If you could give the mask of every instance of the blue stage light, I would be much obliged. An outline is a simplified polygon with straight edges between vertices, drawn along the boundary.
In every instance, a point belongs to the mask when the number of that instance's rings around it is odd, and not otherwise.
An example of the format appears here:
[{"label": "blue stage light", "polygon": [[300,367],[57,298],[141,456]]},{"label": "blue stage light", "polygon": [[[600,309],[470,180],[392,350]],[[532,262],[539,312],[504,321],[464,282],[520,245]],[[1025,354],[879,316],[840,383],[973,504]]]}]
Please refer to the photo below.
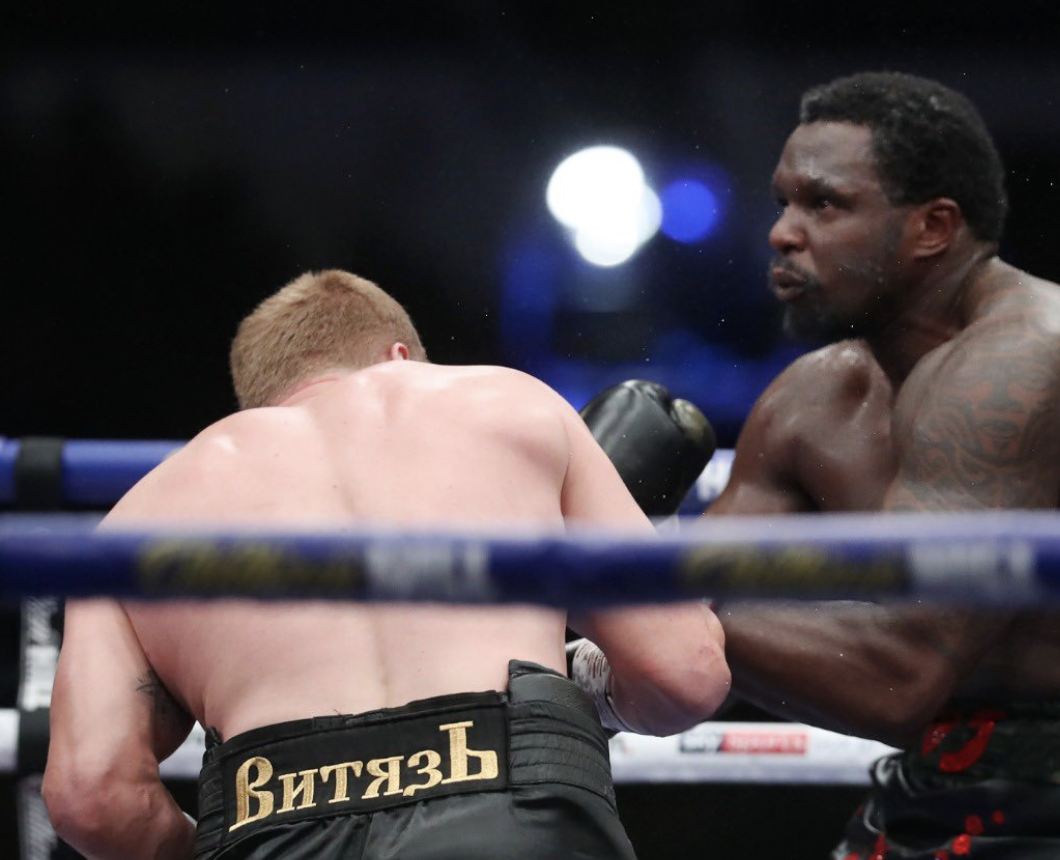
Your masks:
[{"label": "blue stage light", "polygon": [[660,198],[663,212],[661,230],[664,234],[678,242],[693,243],[701,241],[711,234],[718,225],[721,213],[718,198],[707,186],[698,180],[680,179],[670,183],[661,191]]}]

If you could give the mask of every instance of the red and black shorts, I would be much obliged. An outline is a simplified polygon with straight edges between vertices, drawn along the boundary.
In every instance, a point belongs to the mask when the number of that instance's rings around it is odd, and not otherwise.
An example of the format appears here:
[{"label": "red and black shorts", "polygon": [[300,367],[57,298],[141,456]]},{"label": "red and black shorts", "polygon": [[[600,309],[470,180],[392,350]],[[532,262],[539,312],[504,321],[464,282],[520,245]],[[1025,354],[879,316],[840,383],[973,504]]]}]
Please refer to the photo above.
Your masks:
[{"label": "red and black shorts", "polygon": [[873,789],[868,799],[848,823],[844,841],[832,852],[832,860],[964,860],[1053,860],[1060,857],[1060,705],[1038,704],[973,709],[941,719],[925,731],[916,747],[875,761],[871,770]]}]

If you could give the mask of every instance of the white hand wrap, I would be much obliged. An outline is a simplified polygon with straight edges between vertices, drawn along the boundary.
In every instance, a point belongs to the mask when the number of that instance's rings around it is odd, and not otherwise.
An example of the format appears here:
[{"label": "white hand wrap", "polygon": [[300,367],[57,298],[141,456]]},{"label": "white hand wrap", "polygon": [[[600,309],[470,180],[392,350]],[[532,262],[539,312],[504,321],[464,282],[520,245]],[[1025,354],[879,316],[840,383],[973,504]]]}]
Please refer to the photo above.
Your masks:
[{"label": "white hand wrap", "polygon": [[587,639],[579,639],[567,644],[568,660],[571,678],[593,701],[597,709],[604,729],[617,732],[636,732],[621,717],[617,712],[610,691],[612,672],[606,657],[599,647]]}]

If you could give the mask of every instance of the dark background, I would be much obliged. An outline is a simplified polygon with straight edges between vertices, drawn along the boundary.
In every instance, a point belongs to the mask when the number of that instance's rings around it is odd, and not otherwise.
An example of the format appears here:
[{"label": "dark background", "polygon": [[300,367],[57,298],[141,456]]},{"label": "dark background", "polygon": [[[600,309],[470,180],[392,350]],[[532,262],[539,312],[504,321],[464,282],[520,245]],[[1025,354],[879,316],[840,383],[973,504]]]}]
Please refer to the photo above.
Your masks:
[{"label": "dark background", "polygon": [[[754,396],[798,350],[779,337],[776,311],[765,289],[766,233],[774,214],[768,179],[805,87],[860,69],[894,69],[932,76],[961,90],[979,105],[1008,165],[1012,212],[1002,256],[1044,277],[1060,279],[1056,208],[1060,195],[1060,16],[1054,4],[771,2],[744,0],[738,3],[517,3],[345,4],[339,11],[265,2],[239,10],[148,4],[42,2],[0,10],[0,436],[185,439],[234,408],[225,365],[235,323],[261,299],[305,270],[341,266],[377,281],[408,307],[438,363],[506,363],[541,375],[578,406],[600,387],[634,375],[658,379],[702,406],[729,447]],[[719,230],[701,243],[684,245],[658,235],[627,265],[603,271],[579,262],[544,206],[544,188],[553,167],[574,149],[597,143],[621,144],[638,155],[656,186],[678,176],[710,177],[722,203]],[[854,800],[854,789],[671,786],[621,789],[622,810],[643,859],[681,855],[823,857]],[[628,296],[605,313],[585,309],[586,295]],[[548,320],[537,309],[544,294],[556,301]]]}]

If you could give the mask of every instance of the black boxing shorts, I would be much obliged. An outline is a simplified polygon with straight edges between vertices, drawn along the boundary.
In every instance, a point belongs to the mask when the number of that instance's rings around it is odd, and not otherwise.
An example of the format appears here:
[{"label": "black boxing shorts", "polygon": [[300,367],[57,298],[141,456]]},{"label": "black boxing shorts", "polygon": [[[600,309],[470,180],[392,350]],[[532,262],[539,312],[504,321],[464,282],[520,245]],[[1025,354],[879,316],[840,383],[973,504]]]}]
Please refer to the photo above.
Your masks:
[{"label": "black boxing shorts", "polygon": [[593,704],[573,682],[537,664],[511,660],[508,691],[441,696],[356,716],[328,716],[282,723],[248,731],[222,743],[209,732],[199,784],[199,816],[195,860],[264,860],[268,858],[447,860],[567,858],[636,858],[617,814],[606,739]]},{"label": "black boxing shorts", "polygon": [[927,729],[913,748],[878,760],[871,768],[872,793],[848,824],[844,841],[832,852],[832,860],[960,860],[965,857],[989,860],[1053,860],[1060,857],[1060,705],[1036,704],[974,709],[942,718]]}]

